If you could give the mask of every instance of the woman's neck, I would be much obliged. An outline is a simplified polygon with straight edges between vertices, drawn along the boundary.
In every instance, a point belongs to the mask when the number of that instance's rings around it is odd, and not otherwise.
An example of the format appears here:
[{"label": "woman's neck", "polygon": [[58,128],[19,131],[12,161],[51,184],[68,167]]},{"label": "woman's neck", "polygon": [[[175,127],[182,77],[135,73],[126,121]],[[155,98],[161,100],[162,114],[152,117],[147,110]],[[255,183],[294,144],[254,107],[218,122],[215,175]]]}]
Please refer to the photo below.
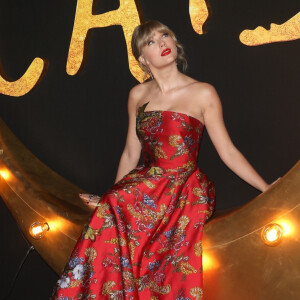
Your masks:
[{"label": "woman's neck", "polygon": [[180,81],[182,80],[182,76],[183,74],[178,71],[177,66],[170,65],[170,66],[160,69],[152,70],[152,73],[154,77],[155,82],[158,88],[163,95],[167,94],[170,91],[179,85]]}]

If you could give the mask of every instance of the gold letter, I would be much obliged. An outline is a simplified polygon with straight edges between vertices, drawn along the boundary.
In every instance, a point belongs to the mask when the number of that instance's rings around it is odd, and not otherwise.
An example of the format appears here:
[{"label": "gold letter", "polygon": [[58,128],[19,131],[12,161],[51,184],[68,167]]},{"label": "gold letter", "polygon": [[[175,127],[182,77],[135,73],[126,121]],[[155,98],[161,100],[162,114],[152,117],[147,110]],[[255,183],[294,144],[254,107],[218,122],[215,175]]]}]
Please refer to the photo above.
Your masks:
[{"label": "gold letter", "polygon": [[277,42],[283,42],[288,41],[295,40],[300,38],[300,12],[293,17],[284,23],[280,25],[274,24],[276,23],[271,23],[270,30],[268,30],[260,26],[259,26],[253,30],[245,30],[241,32],[240,37],[240,41],[244,44],[250,46],[255,46],[259,45],[272,43]]},{"label": "gold letter", "polygon": [[207,6],[205,0],[190,0],[189,5],[189,10],[192,26],[195,32],[199,34],[203,34],[203,25],[207,19],[209,15]]},{"label": "gold letter", "polygon": [[33,89],[33,88],[37,83],[41,77],[44,69],[45,63],[44,59],[39,58],[35,58],[23,76],[19,79],[13,82],[6,80],[3,78],[5,76],[3,70],[1,70],[3,77],[0,75],[0,93],[11,96],[19,97],[24,95]]},{"label": "gold letter", "polygon": [[130,46],[132,33],[135,27],[140,24],[139,14],[134,0],[120,0],[120,7],[116,10],[98,15],[93,15],[92,12],[93,0],[78,0],[73,31],[67,62],[67,73],[70,75],[75,75],[80,68],[83,60],[84,52],[84,43],[89,29],[100,27],[105,27],[113,25],[121,25],[124,33],[127,46],[129,67],[131,72],[136,79],[142,82],[143,74],[132,54],[131,45]]}]

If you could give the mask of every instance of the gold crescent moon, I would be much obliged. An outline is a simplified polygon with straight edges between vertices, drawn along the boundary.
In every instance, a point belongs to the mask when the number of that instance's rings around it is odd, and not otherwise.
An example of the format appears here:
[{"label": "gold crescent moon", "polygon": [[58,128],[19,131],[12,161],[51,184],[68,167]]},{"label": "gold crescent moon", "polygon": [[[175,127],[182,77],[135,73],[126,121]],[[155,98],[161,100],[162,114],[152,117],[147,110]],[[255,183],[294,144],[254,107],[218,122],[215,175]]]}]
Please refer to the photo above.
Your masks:
[{"label": "gold crescent moon", "polygon": [[[300,297],[300,287],[298,280],[300,273],[300,236],[299,232],[300,222],[300,160],[292,169],[267,191],[255,198],[247,204],[230,212],[219,212],[206,224],[204,233],[203,244],[196,243],[195,253],[201,254],[203,249],[204,286],[206,298],[211,300],[270,299],[293,299]],[[60,176],[46,166],[33,155],[13,134],[0,118],[0,194],[25,236],[44,259],[57,273],[61,273],[78,238],[93,209],[87,207],[77,195],[84,191]],[[287,222],[293,230],[291,234],[284,237],[283,242],[275,247],[269,247],[262,242],[260,235],[264,226],[272,222]],[[37,240],[31,237],[28,230],[31,224],[36,221],[47,222],[51,229],[42,240]]]},{"label": "gold crescent moon", "polygon": [[[19,227],[25,236],[43,258],[57,273],[61,273],[64,266],[82,230],[83,226],[88,219],[93,210],[85,205],[79,197],[78,193],[84,193],[84,191],[68,181],[47,167],[32,154],[13,134],[0,118],[0,147],[1,151],[0,160],[0,194],[18,224]],[[50,230],[42,240],[37,240],[31,237],[28,230],[31,224],[37,221],[46,222],[50,225]]]}]

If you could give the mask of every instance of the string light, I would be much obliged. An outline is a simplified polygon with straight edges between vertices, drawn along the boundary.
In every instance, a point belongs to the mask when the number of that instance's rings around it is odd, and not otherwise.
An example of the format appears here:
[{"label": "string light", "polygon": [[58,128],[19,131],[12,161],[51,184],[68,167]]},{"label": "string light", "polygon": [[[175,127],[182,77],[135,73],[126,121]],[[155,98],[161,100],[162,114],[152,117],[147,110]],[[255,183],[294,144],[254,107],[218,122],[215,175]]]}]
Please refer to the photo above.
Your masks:
[{"label": "string light", "polygon": [[206,252],[203,252],[202,260],[203,270],[208,271],[208,270],[212,270],[218,268],[218,264],[215,257],[212,255]]},{"label": "string light", "polygon": [[41,239],[46,233],[46,232],[50,230],[48,223],[35,222],[33,223],[32,223],[29,229],[29,232],[32,237],[36,239]]},{"label": "string light", "polygon": [[263,228],[263,229],[261,233],[261,237],[264,243],[269,246],[275,246],[281,243],[284,233],[283,227],[280,225],[276,223],[272,223],[267,225]]},{"label": "string light", "polygon": [[9,180],[11,176],[9,171],[5,169],[0,169],[0,176],[5,180]]}]

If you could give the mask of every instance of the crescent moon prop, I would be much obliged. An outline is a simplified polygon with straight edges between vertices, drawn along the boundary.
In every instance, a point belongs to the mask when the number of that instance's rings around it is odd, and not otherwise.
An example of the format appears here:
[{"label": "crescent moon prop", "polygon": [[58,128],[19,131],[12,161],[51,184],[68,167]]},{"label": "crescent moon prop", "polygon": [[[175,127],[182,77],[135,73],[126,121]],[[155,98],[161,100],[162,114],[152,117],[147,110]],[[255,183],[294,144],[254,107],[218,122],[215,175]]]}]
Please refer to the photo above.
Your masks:
[{"label": "crescent moon prop", "polygon": [[[267,191],[240,208],[229,211],[218,212],[205,226],[203,243],[197,243],[195,251],[201,255],[203,250],[204,286],[206,298],[211,300],[270,299],[300,299],[300,287],[299,283],[300,271],[300,236],[299,232],[300,222],[300,160],[293,168]],[[78,196],[83,190],[61,177],[38,160],[13,134],[0,118],[0,194],[25,236],[43,258],[57,273],[61,273],[78,238],[93,209],[86,206]],[[272,247],[265,245],[261,238],[261,232],[267,224],[275,222],[288,229],[279,245]],[[42,239],[38,240],[31,237],[28,230],[32,223],[37,221],[49,224],[50,230]]]}]

